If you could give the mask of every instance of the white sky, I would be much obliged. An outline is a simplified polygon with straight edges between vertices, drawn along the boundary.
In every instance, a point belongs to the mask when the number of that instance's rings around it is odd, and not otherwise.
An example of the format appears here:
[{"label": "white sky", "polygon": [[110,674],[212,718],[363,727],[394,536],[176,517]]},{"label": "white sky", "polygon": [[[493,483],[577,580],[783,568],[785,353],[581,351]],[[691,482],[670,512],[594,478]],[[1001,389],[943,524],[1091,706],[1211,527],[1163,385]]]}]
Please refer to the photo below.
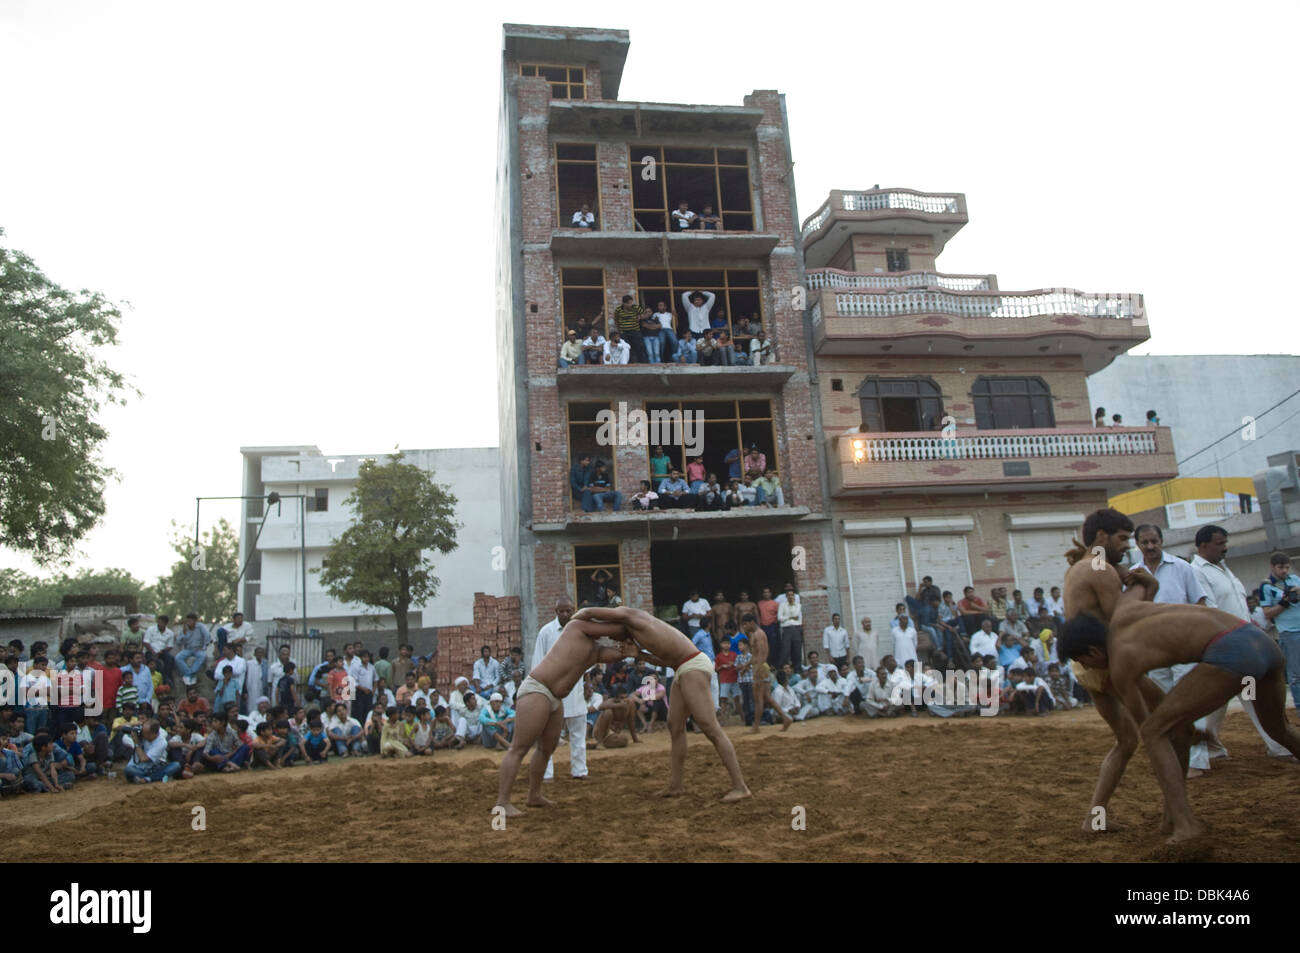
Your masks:
[{"label": "white sky", "polygon": [[[106,459],[124,478],[109,489],[107,518],[85,541],[75,566],[124,567],[149,582],[170,565],[169,520],[192,521],[195,496],[240,493],[240,445],[315,444],[328,454],[496,444],[492,211],[502,22],[628,28],[632,42],[621,99],[737,105],[755,87],[787,93],[801,219],[815,211],[831,188],[905,187],[966,193],[971,221],[939,260],[944,272],[997,272],[1004,291],[1056,286],[1145,293],[1156,353],[1294,352],[1296,307],[1288,292],[1300,198],[1295,171],[1294,50],[1299,4],[986,3],[908,4],[497,3],[151,2],[0,0],[0,88],[7,90],[0,164],[0,227],[57,282],[131,302],[113,360],[144,393],[126,409],[109,411]],[[28,559],[0,549],[0,565],[33,570]],[[204,529],[223,511],[205,504]]]}]

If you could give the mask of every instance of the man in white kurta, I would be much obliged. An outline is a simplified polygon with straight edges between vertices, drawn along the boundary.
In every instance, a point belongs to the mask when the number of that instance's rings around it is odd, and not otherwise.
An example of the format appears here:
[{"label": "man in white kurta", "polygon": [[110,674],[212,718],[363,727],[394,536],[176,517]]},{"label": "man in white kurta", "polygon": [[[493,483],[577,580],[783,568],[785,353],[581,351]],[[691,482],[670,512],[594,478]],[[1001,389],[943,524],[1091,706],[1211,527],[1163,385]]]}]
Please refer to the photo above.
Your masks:
[{"label": "man in white kurta", "polygon": [[919,663],[917,651],[918,638],[915,626],[907,613],[903,611],[891,621],[891,633],[893,640],[893,654],[896,661],[901,668],[909,660]]},{"label": "man in white kurta", "polygon": [[[563,701],[563,715],[568,737],[572,778],[587,778],[586,750],[587,716],[588,705],[585,696],[583,679],[579,678]],[[556,602],[556,617],[539,630],[533,648],[530,669],[536,666],[556,644],[564,627],[568,622],[574,610],[573,602],[565,595]],[[544,779],[552,779],[554,775],[553,759],[548,761]]]}]

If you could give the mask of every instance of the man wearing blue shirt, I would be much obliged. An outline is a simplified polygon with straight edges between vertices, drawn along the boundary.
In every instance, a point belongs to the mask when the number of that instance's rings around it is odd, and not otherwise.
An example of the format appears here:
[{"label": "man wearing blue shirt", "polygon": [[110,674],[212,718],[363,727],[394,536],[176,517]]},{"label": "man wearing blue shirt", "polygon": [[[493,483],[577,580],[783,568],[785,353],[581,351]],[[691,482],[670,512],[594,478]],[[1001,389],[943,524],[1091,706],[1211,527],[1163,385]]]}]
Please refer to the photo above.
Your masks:
[{"label": "man wearing blue shirt", "polygon": [[689,484],[683,479],[681,470],[674,468],[669,479],[662,480],[658,488],[659,498],[659,504],[661,508],[694,508],[696,503],[696,496],[691,493]]},{"label": "man wearing blue shirt", "polygon": [[1289,685],[1293,700],[1300,706],[1300,576],[1292,572],[1290,557],[1283,552],[1276,552],[1270,557],[1271,569],[1270,577],[1261,587],[1261,597],[1260,605],[1267,620],[1273,623],[1278,632],[1278,640],[1286,660],[1286,680]]}]

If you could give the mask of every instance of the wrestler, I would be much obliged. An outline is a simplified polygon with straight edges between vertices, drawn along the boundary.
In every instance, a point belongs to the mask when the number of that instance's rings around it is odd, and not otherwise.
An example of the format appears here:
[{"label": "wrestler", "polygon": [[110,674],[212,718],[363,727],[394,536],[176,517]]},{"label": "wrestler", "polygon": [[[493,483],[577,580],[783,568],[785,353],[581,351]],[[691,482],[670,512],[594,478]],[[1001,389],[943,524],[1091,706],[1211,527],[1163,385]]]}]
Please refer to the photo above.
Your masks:
[{"label": "wrestler", "polygon": [[782,731],[788,730],[792,720],[771,697],[769,679],[771,672],[768,662],[769,649],[766,635],[750,616],[742,625],[742,630],[749,643],[751,655],[751,666],[753,673],[754,720],[749,732],[758,733],[762,715],[766,707],[771,707],[782,719]]},{"label": "wrestler", "polygon": [[710,688],[714,665],[691,641],[677,629],[641,610],[621,606],[616,608],[590,607],[579,610],[574,619],[619,624],[640,648],[636,656],[653,664],[676,669],[669,704],[668,722],[671,739],[671,771],[669,784],[663,796],[676,796],[684,793],[683,774],[687,746],[686,723],[688,716],[713,744],[729,773],[732,787],[721,799],[728,803],[752,796],[743,778],[733,746],[717,721]]},{"label": "wrestler", "polygon": [[[507,817],[519,816],[524,812],[510,803],[510,791],[523,758],[536,742],[541,750],[530,762],[527,806],[550,807],[552,803],[540,793],[546,766],[557,744],[564,723],[562,700],[593,664],[620,660],[636,653],[637,647],[626,642],[627,635],[622,625],[578,619],[576,615],[565,626],[555,644],[522,681],[515,694],[516,721],[513,740],[501,763],[497,807],[503,808]],[[614,639],[611,645],[598,644],[597,639]]]},{"label": "wrestler", "polygon": [[[1108,669],[1114,693],[1136,721],[1164,797],[1173,832],[1169,843],[1191,840],[1203,830],[1191,812],[1185,785],[1186,764],[1177,755],[1171,738],[1175,730],[1217,709],[1253,681],[1256,713],[1266,734],[1300,758],[1300,733],[1285,723],[1285,661],[1278,646],[1255,626],[1223,611],[1195,605],[1171,604],[1154,605],[1135,600],[1123,600],[1108,624],[1094,615],[1079,614],[1066,623],[1060,637],[1060,656],[1077,660],[1090,669]],[[1149,670],[1181,663],[1201,663],[1182,678],[1154,710],[1150,710],[1140,685]]]}]

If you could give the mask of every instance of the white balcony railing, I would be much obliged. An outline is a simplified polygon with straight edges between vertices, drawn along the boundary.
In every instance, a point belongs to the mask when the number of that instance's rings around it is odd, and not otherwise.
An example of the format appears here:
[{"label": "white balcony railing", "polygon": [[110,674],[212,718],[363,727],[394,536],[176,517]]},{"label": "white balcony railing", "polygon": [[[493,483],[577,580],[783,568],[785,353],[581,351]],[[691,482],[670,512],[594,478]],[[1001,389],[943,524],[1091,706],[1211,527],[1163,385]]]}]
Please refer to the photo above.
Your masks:
[{"label": "white balcony railing", "polygon": [[860,212],[897,210],[927,214],[961,214],[961,207],[957,196],[929,194],[900,190],[880,190],[860,192],[843,192],[836,190],[818,211],[804,223],[801,236],[805,239],[822,228],[836,206],[845,211]]},{"label": "white balcony railing", "polygon": [[1165,505],[1167,526],[1172,529],[1204,524],[1207,521],[1226,518],[1241,513],[1240,501],[1235,498],[1187,500]]},{"label": "white balcony railing", "polygon": [[1144,314],[1141,295],[1119,294],[1115,295],[1083,293],[1068,288],[1029,293],[912,291],[873,293],[842,292],[834,295],[836,317],[886,317],[923,313],[951,314],[963,317],[1020,318],[1061,315],[1132,319]]},{"label": "white balcony railing", "polygon": [[809,289],[866,289],[877,290],[934,288],[952,291],[988,291],[990,287],[988,276],[974,275],[951,275],[926,271],[913,271],[873,274],[848,272],[835,269],[822,268],[807,270],[806,282]]},{"label": "white balcony railing", "polygon": [[886,436],[869,434],[841,436],[840,441],[848,443],[850,458],[860,462],[908,462],[937,460],[1018,459],[1038,457],[1085,457],[1157,453],[1156,434],[1154,428],[1095,428],[1086,430],[1036,430],[978,431],[967,433],[899,433]]}]

